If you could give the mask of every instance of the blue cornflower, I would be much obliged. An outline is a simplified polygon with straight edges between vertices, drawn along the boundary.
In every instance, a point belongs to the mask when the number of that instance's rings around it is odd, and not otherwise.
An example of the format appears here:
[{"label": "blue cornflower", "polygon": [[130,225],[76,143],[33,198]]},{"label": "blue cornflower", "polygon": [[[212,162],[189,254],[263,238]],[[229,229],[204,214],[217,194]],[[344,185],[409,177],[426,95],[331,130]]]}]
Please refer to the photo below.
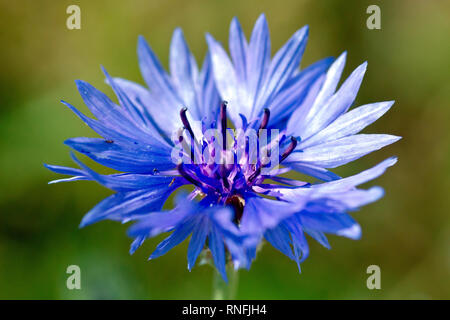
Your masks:
[{"label": "blue cornflower", "polygon": [[[345,64],[346,54],[342,54],[338,59],[326,58],[302,70],[298,68],[307,41],[308,27],[301,28],[271,59],[269,33],[265,15],[260,15],[248,43],[236,18],[232,20],[230,31],[229,47],[231,58],[217,41],[207,34],[209,50],[200,71],[179,28],[173,34],[170,53],[170,75],[166,73],[153,52],[143,38],[139,38],[138,53],[142,76],[150,89],[129,81],[111,77],[105,72],[107,81],[117,96],[119,106],[86,82],[76,81],[82,99],[97,119],[89,118],[67,102],[63,102],[102,138],[72,138],[64,143],[102,165],[123,172],[102,176],[71,155],[81,169],[46,165],[50,170],[73,177],[54,181],[93,180],[115,191],[86,214],[81,223],[82,227],[106,219],[124,222],[137,221],[129,228],[129,235],[135,239],[130,248],[131,254],[148,238],[166,232],[173,232],[160,243],[149,258],[159,257],[190,236],[188,251],[188,269],[192,268],[206,243],[218,271],[226,279],[225,265],[228,258],[237,267],[249,267],[263,238],[299,264],[308,256],[308,247],[304,232],[328,248],[325,232],[356,239],[360,237],[361,229],[348,213],[383,196],[382,188],[358,189],[357,186],[381,175],[396,159],[390,158],[370,169],[350,177],[342,178],[328,170],[350,162],[399,139],[392,135],[358,133],[390,109],[392,101],[369,104],[349,110],[359,89],[367,64],[361,64],[336,91]],[[192,185],[194,189],[190,194],[178,196],[173,210],[162,210],[164,203],[173,192],[183,185]],[[292,169],[324,181],[312,184],[279,176]],[[230,132],[227,118],[233,123],[235,130]],[[251,137],[256,137],[256,144],[252,144]]]}]

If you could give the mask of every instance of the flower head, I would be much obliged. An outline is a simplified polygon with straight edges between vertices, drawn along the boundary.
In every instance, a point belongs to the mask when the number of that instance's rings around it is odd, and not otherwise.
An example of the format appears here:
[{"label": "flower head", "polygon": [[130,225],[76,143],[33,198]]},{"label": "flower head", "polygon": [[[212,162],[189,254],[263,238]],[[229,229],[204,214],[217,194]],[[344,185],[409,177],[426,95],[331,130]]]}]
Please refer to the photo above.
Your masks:
[{"label": "flower head", "polygon": [[[201,251],[207,246],[219,271],[226,280],[225,264],[229,259],[237,267],[250,267],[259,243],[264,239],[299,264],[308,256],[307,234],[329,248],[325,232],[356,239],[360,237],[361,229],[348,213],[383,196],[382,188],[358,189],[359,185],[377,177],[396,162],[395,158],[388,159],[370,169],[350,177],[342,178],[328,170],[350,162],[399,139],[395,136],[379,134],[358,134],[362,129],[383,115],[394,102],[373,103],[348,110],[354,101],[367,65],[362,63],[336,91],[345,63],[346,53],[335,60],[326,58],[302,70],[297,70],[308,38],[308,27],[300,28],[271,59],[269,31],[266,20],[263,14],[257,21],[249,41],[245,37],[236,18],[231,22],[229,46],[231,58],[217,41],[207,34],[209,51],[200,71],[179,28],[174,32],[170,53],[170,75],[165,72],[155,55],[143,38],[139,38],[138,53],[141,72],[149,89],[129,81],[111,77],[105,72],[108,83],[116,94],[119,105],[84,81],[76,82],[84,101],[96,119],[89,118],[70,104],[63,102],[102,138],[72,138],[64,143],[98,163],[121,172],[102,176],[71,155],[81,169],[47,165],[50,170],[73,177],[54,181],[93,180],[117,192],[101,202],[84,216],[81,227],[106,219],[124,222],[135,221],[128,234],[135,239],[130,250],[132,254],[147,238],[170,231],[170,236],[160,243],[151,255],[151,259],[161,256],[190,236],[188,251],[188,269],[193,267]],[[173,210],[162,210],[163,204],[173,192],[183,185],[191,185],[193,190],[190,194],[178,196]],[[323,181],[315,184],[290,179],[280,175],[291,170],[296,170]]]}]

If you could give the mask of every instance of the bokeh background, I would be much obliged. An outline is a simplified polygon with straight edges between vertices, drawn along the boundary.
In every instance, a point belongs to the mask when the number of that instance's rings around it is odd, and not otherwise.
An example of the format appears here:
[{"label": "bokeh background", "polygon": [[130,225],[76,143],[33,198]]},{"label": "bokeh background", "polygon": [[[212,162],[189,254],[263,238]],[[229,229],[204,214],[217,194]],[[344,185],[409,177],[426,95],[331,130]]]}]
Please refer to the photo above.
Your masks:
[{"label": "bokeh background", "polygon": [[[247,36],[259,14],[265,12],[268,18],[273,48],[278,49],[294,31],[308,23],[310,27],[310,36],[302,67],[329,55],[337,56],[346,49],[349,53],[345,76],[366,59],[370,62],[356,104],[395,99],[396,103],[391,111],[365,131],[399,135],[404,138],[395,144],[339,169],[338,173],[348,175],[370,167],[391,155],[397,155],[400,162],[374,183],[385,188],[387,196],[353,215],[363,227],[363,239],[356,241],[330,236],[331,252],[311,240],[311,255],[304,263],[300,275],[295,264],[270,246],[266,245],[249,271],[241,271],[237,298],[254,299],[450,299],[450,154],[450,105],[450,1],[382,1],[244,0],[136,1],[72,1],[1,0],[0,13],[0,213],[0,299],[207,299],[211,297],[212,267],[198,266],[188,273],[186,259],[187,243],[182,244],[166,255],[148,263],[147,258],[161,237],[149,241],[131,257],[127,252],[131,240],[124,234],[128,226],[106,221],[80,230],[78,226],[83,214],[111,192],[91,182],[47,185],[56,175],[44,169],[43,163],[71,165],[68,149],[62,142],[69,137],[94,135],[58,100],[65,99],[87,113],[74,84],[75,79],[84,79],[112,96],[112,92],[105,84],[99,65],[104,65],[112,75],[143,82],[139,73],[136,53],[137,35],[144,35],[166,67],[171,34],[176,27],[182,27],[191,48],[198,60],[203,59],[206,49],[204,35],[207,31],[223,42],[227,41],[229,24],[233,16],[239,17]],[[70,291],[66,287],[66,267],[72,264],[80,265],[82,275],[82,289]],[[71,3],[81,6],[81,30],[68,30],[66,9]],[[366,268],[373,263],[381,267],[381,290],[368,290]],[[381,30],[368,30],[366,9],[372,3],[381,7]]]}]

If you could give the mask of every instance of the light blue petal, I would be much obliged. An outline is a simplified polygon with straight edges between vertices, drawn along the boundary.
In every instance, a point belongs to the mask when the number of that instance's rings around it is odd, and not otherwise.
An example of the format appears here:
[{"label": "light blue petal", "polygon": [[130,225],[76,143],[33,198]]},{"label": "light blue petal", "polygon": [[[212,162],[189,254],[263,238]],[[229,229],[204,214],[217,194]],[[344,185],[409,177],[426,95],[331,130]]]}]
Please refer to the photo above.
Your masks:
[{"label": "light blue petal", "polygon": [[[315,178],[325,181],[330,181],[340,179],[340,176],[324,168],[310,164],[311,163],[306,163],[291,161],[289,156],[286,161],[282,164],[297,171]],[[291,157],[295,159],[295,156]]]},{"label": "light blue petal", "polygon": [[147,85],[155,95],[163,96],[175,109],[179,110],[180,106],[183,104],[176,92],[171,82],[169,77],[164,70],[161,64],[152,50],[143,37],[141,35],[138,41],[138,53],[139,63],[142,75]]},{"label": "light blue petal", "polygon": [[213,71],[216,87],[220,94],[222,100],[228,101],[227,113],[231,120],[236,124],[240,123],[239,112],[247,115],[250,113],[250,109],[241,103],[238,98],[238,85],[235,70],[226,52],[222,47],[211,35],[207,34],[206,36],[211,58]]},{"label": "light blue petal", "polygon": [[261,111],[263,107],[268,107],[279,90],[291,76],[295,70],[299,68],[299,64],[307,43],[308,33],[308,27],[306,26],[294,33],[294,34],[280,50],[275,55],[270,64],[265,82],[260,91],[253,112],[254,115],[258,115]]},{"label": "light blue petal", "polygon": [[296,108],[302,108],[301,104],[310,92],[316,82],[320,82],[325,72],[333,60],[333,58],[326,58],[309,66],[303,70],[296,76],[289,79],[275,96],[273,100],[270,104],[271,115],[270,122],[275,123],[282,119],[283,117],[291,115]]},{"label": "light blue petal", "polygon": [[284,219],[301,210],[307,201],[306,197],[299,199],[295,204],[279,201],[258,197],[252,197],[247,199],[244,207],[244,211],[240,226],[241,231],[246,234],[263,234],[267,229],[271,229],[275,227]]},{"label": "light blue petal", "polygon": [[[247,53],[247,80],[249,96],[252,97],[253,105],[252,107],[254,107],[260,90],[262,87],[269,68],[271,50],[270,43],[270,37],[269,30],[265,15],[261,14],[255,24],[250,40]],[[242,112],[250,121],[252,119],[249,114]]]},{"label": "light blue petal", "polygon": [[299,149],[303,149],[321,143],[334,140],[357,133],[378,119],[390,109],[394,102],[395,101],[389,101],[385,102],[382,102],[364,105],[354,109],[340,116],[327,127],[308,139],[301,141],[298,146]]},{"label": "light blue petal", "polygon": [[400,137],[382,134],[360,134],[346,137],[307,148],[299,152],[295,152],[288,157],[290,163],[294,162],[307,163],[317,166],[327,168],[334,168],[355,160],[369,153],[400,140]]},{"label": "light blue petal", "polygon": [[[181,122],[179,118],[179,109],[174,108],[166,103],[164,97],[158,97],[162,99],[157,100],[157,96],[151,94],[149,90],[142,86],[129,80],[118,78],[114,78],[115,84],[123,90],[129,98],[141,111],[145,116],[147,126],[152,132],[154,131],[158,132],[161,137],[160,139],[156,134],[155,139],[172,146],[173,144],[170,138],[173,131],[181,127]],[[162,107],[165,112],[161,112]]]},{"label": "light blue petal", "polygon": [[303,231],[302,226],[299,215],[297,215],[292,219],[294,223],[287,223],[291,236],[293,248],[294,256],[298,266],[299,272],[301,272],[300,264],[309,256],[309,247]]},{"label": "light blue petal", "polygon": [[241,83],[245,83],[247,78],[246,70],[247,66],[247,55],[248,45],[240,24],[237,18],[235,16],[231,22],[229,34],[229,48],[230,52],[236,72],[236,76]]},{"label": "light blue petal", "polygon": [[291,123],[291,130],[287,131],[297,136],[301,136],[303,140],[307,137],[305,133],[309,128],[309,124],[316,116],[334,93],[344,68],[346,59],[346,52],[343,52],[334,62],[328,70],[324,81],[316,95],[313,96],[314,100],[307,104],[302,108],[297,110],[293,117],[295,121]]},{"label": "light blue petal", "polygon": [[144,236],[139,236],[133,241],[130,247],[129,253],[132,254],[141,246],[146,239],[146,237]]},{"label": "light blue petal", "polygon": [[332,181],[321,185],[313,186],[313,188],[319,189],[323,192],[342,191],[349,190],[361,184],[365,183],[378,177],[382,175],[386,170],[388,168],[394,165],[397,161],[397,157],[392,157],[383,161],[375,166],[371,168],[361,172],[355,175],[340,179],[341,180]]},{"label": "light blue petal", "polygon": [[326,79],[320,91],[312,109],[313,113],[319,108],[323,106],[325,103],[335,92],[345,66],[347,54],[347,52],[343,52],[335,61],[331,66],[327,72]]},{"label": "light blue petal", "polygon": [[216,121],[218,117],[220,108],[220,101],[218,92],[215,85],[213,73],[210,52],[205,57],[201,72],[200,71],[198,82],[198,94],[201,98],[201,102],[199,106],[199,112],[202,116],[201,119],[206,118],[208,128],[212,122]]},{"label": "light blue petal", "polygon": [[61,166],[55,165],[44,164],[44,167],[56,173],[60,174],[78,176],[85,176],[86,174],[84,171],[79,169]]},{"label": "light blue petal", "polygon": [[331,249],[331,247],[327,239],[325,234],[323,232],[306,228],[303,228],[306,233],[323,246],[328,249]]},{"label": "light blue petal", "polygon": [[84,102],[96,118],[104,125],[114,129],[116,131],[129,136],[141,131],[135,123],[130,120],[125,110],[115,104],[104,94],[89,84],[77,79],[76,84]]},{"label": "light blue petal", "polygon": [[[110,84],[118,99],[120,104],[128,113],[131,119],[133,119],[135,124],[145,129],[149,129],[147,120],[145,116],[137,106],[137,105],[132,102],[126,94],[121,88],[121,87],[116,85],[115,81],[111,78],[106,69],[102,67],[102,70],[105,75],[107,79],[107,83]],[[156,132],[151,132],[156,136]]]},{"label": "light blue petal", "polygon": [[368,64],[365,62],[352,72],[352,73],[345,81],[336,93],[321,106],[310,120],[304,130],[299,133],[303,140],[318,132],[324,128],[337,118],[340,115],[344,113],[350,108],[356,97]]},{"label": "light blue petal", "polygon": [[185,106],[189,108],[190,111],[196,119],[200,118],[202,114],[199,114],[198,105],[199,104],[194,81],[194,74],[197,67],[193,63],[192,56],[184,37],[182,30],[178,27],[173,34],[170,50],[170,70],[174,85],[177,89],[178,94],[182,99]]},{"label": "light blue petal", "polygon": [[325,213],[305,211],[301,213],[300,218],[302,225],[309,229],[316,230],[327,233],[330,233],[356,240],[361,238],[361,228],[353,218],[349,215],[345,213],[333,213],[329,212]]}]

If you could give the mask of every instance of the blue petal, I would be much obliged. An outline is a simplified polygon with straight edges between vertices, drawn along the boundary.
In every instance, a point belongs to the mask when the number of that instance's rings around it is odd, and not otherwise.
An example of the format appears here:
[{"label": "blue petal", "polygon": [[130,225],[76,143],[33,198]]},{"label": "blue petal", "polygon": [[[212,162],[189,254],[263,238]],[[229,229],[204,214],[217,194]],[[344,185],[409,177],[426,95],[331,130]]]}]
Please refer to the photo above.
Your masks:
[{"label": "blue petal", "polygon": [[271,229],[275,227],[284,219],[301,210],[307,201],[307,198],[299,199],[295,204],[279,201],[258,197],[252,197],[247,199],[246,199],[243,216],[241,221],[240,228],[241,231],[246,234],[263,234],[267,229]]},{"label": "blue petal", "polygon": [[[177,109],[174,108],[164,100],[164,98],[156,95],[152,95],[149,90],[138,84],[128,80],[119,78],[114,78],[115,84],[123,90],[129,98],[140,110],[145,116],[146,124],[151,132],[157,131],[162,138],[158,139],[158,135],[154,135],[156,139],[164,142],[169,145],[173,145],[173,143],[170,139],[173,130],[179,128],[181,125]],[[167,112],[160,112],[162,108]]]},{"label": "blue petal", "polygon": [[297,171],[315,178],[325,181],[330,181],[340,179],[340,177],[334,173],[328,170],[318,166],[313,165],[309,163],[295,162],[290,160],[289,156],[283,164]]},{"label": "blue petal", "polygon": [[245,83],[247,78],[246,72],[247,64],[247,55],[248,45],[240,24],[237,18],[234,17],[231,22],[229,34],[229,48],[230,52],[233,62],[236,73],[237,78],[243,83]]},{"label": "blue petal", "polygon": [[192,234],[189,244],[187,253],[188,265],[188,269],[191,270],[193,266],[194,266],[198,256],[202,250],[204,246],[209,230],[210,226],[208,219],[204,218],[197,219],[197,221]]},{"label": "blue petal", "polygon": [[328,213],[314,212],[305,211],[301,213],[300,218],[302,225],[309,229],[317,230],[322,232],[335,234],[341,236],[347,237],[355,240],[361,238],[361,228],[353,218],[349,215],[345,213],[337,212],[339,213],[326,212]]},{"label": "blue petal", "polygon": [[300,105],[310,93],[311,90],[316,83],[321,83],[324,73],[334,59],[332,58],[326,58],[315,63],[304,69],[296,76],[289,79],[275,96],[270,104],[271,115],[270,122],[276,123],[284,117],[291,115],[295,108],[304,108]]},{"label": "blue petal", "polygon": [[131,174],[127,173],[123,174],[101,175],[88,167],[76,158],[72,152],[71,154],[72,158],[80,167],[84,169],[83,173],[91,179],[96,181],[101,184],[110,189],[121,192],[144,189],[150,189],[154,187],[161,187],[168,186],[175,189],[185,183],[183,178],[179,177],[163,176],[144,174]]},{"label": "blue petal", "polygon": [[296,262],[298,266],[299,272],[301,272],[300,263],[304,261],[308,257],[309,253],[309,247],[303,231],[302,225],[302,221],[300,219],[300,215],[296,215],[286,221],[286,224],[290,232],[293,246],[293,250]]},{"label": "blue petal", "polygon": [[202,118],[206,118],[208,127],[210,126],[212,122],[216,121],[220,110],[219,95],[215,86],[213,73],[211,59],[211,55],[208,53],[205,58],[199,77],[198,83],[199,91],[198,96],[201,97],[201,102],[199,105],[199,112],[202,116]]},{"label": "blue petal", "polygon": [[369,153],[400,140],[400,137],[382,134],[359,134],[357,135],[349,136],[307,148],[299,152],[295,152],[288,157],[290,163],[295,162],[306,163],[325,168],[334,168],[355,160]]},{"label": "blue petal", "polygon": [[139,236],[133,241],[130,247],[129,253],[132,254],[141,246],[146,239],[146,237],[144,236]]},{"label": "blue petal", "polygon": [[334,140],[357,133],[378,119],[390,109],[394,102],[395,101],[390,101],[386,102],[382,102],[364,105],[354,109],[340,116],[327,127],[308,139],[301,141],[298,146],[299,149],[303,149],[321,143]]},{"label": "blue petal", "polygon": [[84,102],[96,118],[104,125],[128,136],[133,135],[140,131],[135,123],[130,120],[124,109],[121,108],[115,104],[104,94],[89,84],[77,79],[76,84]]},{"label": "blue petal", "polygon": [[347,52],[343,52],[335,61],[331,66],[327,72],[326,79],[314,104],[312,111],[316,111],[323,106],[323,105],[335,92],[343,71],[345,66],[346,60]]},{"label": "blue petal", "polygon": [[170,145],[166,142],[160,139],[158,135],[154,134],[149,136],[149,134],[139,130],[138,128],[134,129],[133,133],[128,132],[124,132],[111,127],[99,121],[90,118],[86,116],[73,106],[65,101],[60,101],[67,106],[84,122],[92,129],[107,140],[111,140],[116,142],[120,142],[127,145],[138,145],[142,148],[146,148],[150,145],[157,145],[161,148],[167,150],[165,151],[168,155],[170,152]]},{"label": "blue petal", "polygon": [[170,154],[167,154],[166,150],[157,147],[149,146],[142,150],[128,146],[122,146],[115,142],[111,143],[102,139],[96,138],[73,138],[65,141],[65,144],[77,151],[86,155],[100,164],[123,172],[144,173],[152,173],[156,170],[160,171],[173,169],[175,165],[172,161]]},{"label": "blue petal", "polygon": [[238,98],[238,85],[235,70],[226,52],[222,47],[211,35],[207,34],[206,37],[210,53],[212,64],[214,78],[217,89],[219,92],[222,99],[228,101],[228,115],[235,124],[240,124],[239,112],[249,116],[250,110],[248,105],[241,103]]},{"label": "blue petal", "polygon": [[328,249],[331,249],[331,246],[330,246],[325,234],[323,232],[306,228],[303,228],[306,233],[323,246]]},{"label": "blue petal", "polygon": [[288,125],[291,129],[287,131],[297,136],[301,136],[304,140],[306,137],[305,131],[308,130],[310,121],[315,117],[334,93],[344,68],[346,59],[346,51],[341,56],[336,59],[327,72],[324,82],[316,96],[313,96],[314,100],[307,104],[302,108],[297,109],[293,116],[294,121],[290,122],[291,126]]},{"label": "blue petal", "polygon": [[270,64],[267,77],[261,91],[259,93],[256,103],[257,109],[253,109],[254,115],[259,114],[263,107],[268,107],[273,98],[298,67],[305,48],[308,36],[308,27],[304,27],[296,32],[294,34],[288,41],[277,53]]},{"label": "blue petal", "polygon": [[349,190],[359,185],[367,182],[376,178],[380,176],[384,173],[386,169],[394,165],[397,161],[397,157],[391,157],[371,168],[361,172],[355,175],[351,176],[338,180],[326,183],[316,187],[323,191],[329,192],[336,191],[342,191]]},{"label": "blue petal", "polygon": [[144,214],[155,211],[160,211],[164,203],[170,195],[174,188],[173,186],[162,185],[164,186],[156,186],[152,189],[146,189],[134,191],[116,193],[110,196],[99,203],[84,216],[79,227],[83,227],[105,219],[120,221],[128,221]]},{"label": "blue petal", "polygon": [[[127,111],[131,118],[136,123],[143,128],[148,128],[148,124],[147,120],[145,116],[137,106],[137,105],[130,100],[130,99],[121,88],[120,86],[116,85],[115,81],[114,81],[102,66],[102,70],[106,77],[108,82],[111,86],[117,97],[122,107]],[[155,136],[156,136],[156,132],[153,132]]]},{"label": "blue petal", "polygon": [[197,119],[201,118],[198,108],[199,102],[196,93],[194,74],[197,67],[194,63],[191,53],[188,47],[181,29],[177,28],[173,34],[170,50],[170,69],[174,85],[177,89],[177,91],[186,106],[187,106]]},{"label": "blue petal", "polygon": [[281,252],[290,258],[290,259],[295,260],[290,243],[291,243],[289,232],[281,225],[280,225],[272,229],[267,230],[264,234],[265,239],[274,247]]},{"label": "blue petal", "polygon": [[160,233],[167,232],[176,228],[184,222],[190,216],[191,212],[190,206],[179,205],[171,211],[153,212],[142,216],[137,223],[131,226],[128,230],[128,235],[132,237],[137,237],[142,236],[149,237],[153,237],[160,234]]},{"label": "blue petal", "polygon": [[310,120],[304,130],[298,133],[304,140],[310,136],[323,129],[333,121],[340,115],[346,112],[350,108],[356,97],[368,64],[364,63],[352,72],[352,73],[346,80],[335,94],[325,103],[319,109]]},{"label": "blue petal", "polygon": [[219,234],[217,229],[214,227],[212,227],[208,235],[208,243],[213,259],[215,265],[218,271],[221,275],[223,279],[227,282],[227,277],[225,265],[226,265],[225,253],[225,249],[223,241]]},{"label": "blue petal", "polygon": [[138,42],[138,53],[140,69],[143,77],[148,86],[154,94],[165,97],[173,106],[173,108],[179,108],[182,103],[179,98],[171,82],[169,77],[164,70],[162,66],[150,47],[142,36],[140,36]]},{"label": "blue petal", "polygon": [[[247,58],[247,80],[249,96],[253,98],[253,108],[255,105],[256,99],[263,84],[269,67],[270,59],[270,39],[269,30],[265,15],[262,13],[256,22],[249,42]],[[251,120],[250,114],[242,113],[245,115]]]},{"label": "blue petal", "polygon": [[163,255],[182,242],[187,238],[194,228],[194,224],[192,220],[190,220],[187,222],[182,224],[174,230],[172,234],[161,242],[158,245],[154,252],[150,255],[149,260],[157,258]]},{"label": "blue petal", "polygon": [[321,193],[331,199],[338,201],[345,206],[347,210],[355,210],[360,207],[376,201],[383,197],[385,191],[380,187],[373,187],[367,190],[362,190],[358,189],[339,192],[328,193],[323,191]]},{"label": "blue petal", "polygon": [[314,184],[307,188],[283,188],[273,189],[274,192],[278,192],[282,194],[281,199],[296,203],[299,199],[308,198],[310,202],[319,199],[329,199],[344,206],[343,210],[352,210],[358,207],[372,202],[377,200],[383,196],[383,190],[378,187],[373,187],[367,190],[362,190],[356,189],[357,186],[376,178],[383,174],[387,168],[395,164],[397,160],[396,158],[389,158],[372,168],[352,176],[324,183]]},{"label": "blue petal", "polygon": [[61,166],[56,165],[52,165],[44,164],[45,167],[50,170],[56,173],[60,174],[78,176],[84,176],[86,175],[84,171],[79,169]]}]

